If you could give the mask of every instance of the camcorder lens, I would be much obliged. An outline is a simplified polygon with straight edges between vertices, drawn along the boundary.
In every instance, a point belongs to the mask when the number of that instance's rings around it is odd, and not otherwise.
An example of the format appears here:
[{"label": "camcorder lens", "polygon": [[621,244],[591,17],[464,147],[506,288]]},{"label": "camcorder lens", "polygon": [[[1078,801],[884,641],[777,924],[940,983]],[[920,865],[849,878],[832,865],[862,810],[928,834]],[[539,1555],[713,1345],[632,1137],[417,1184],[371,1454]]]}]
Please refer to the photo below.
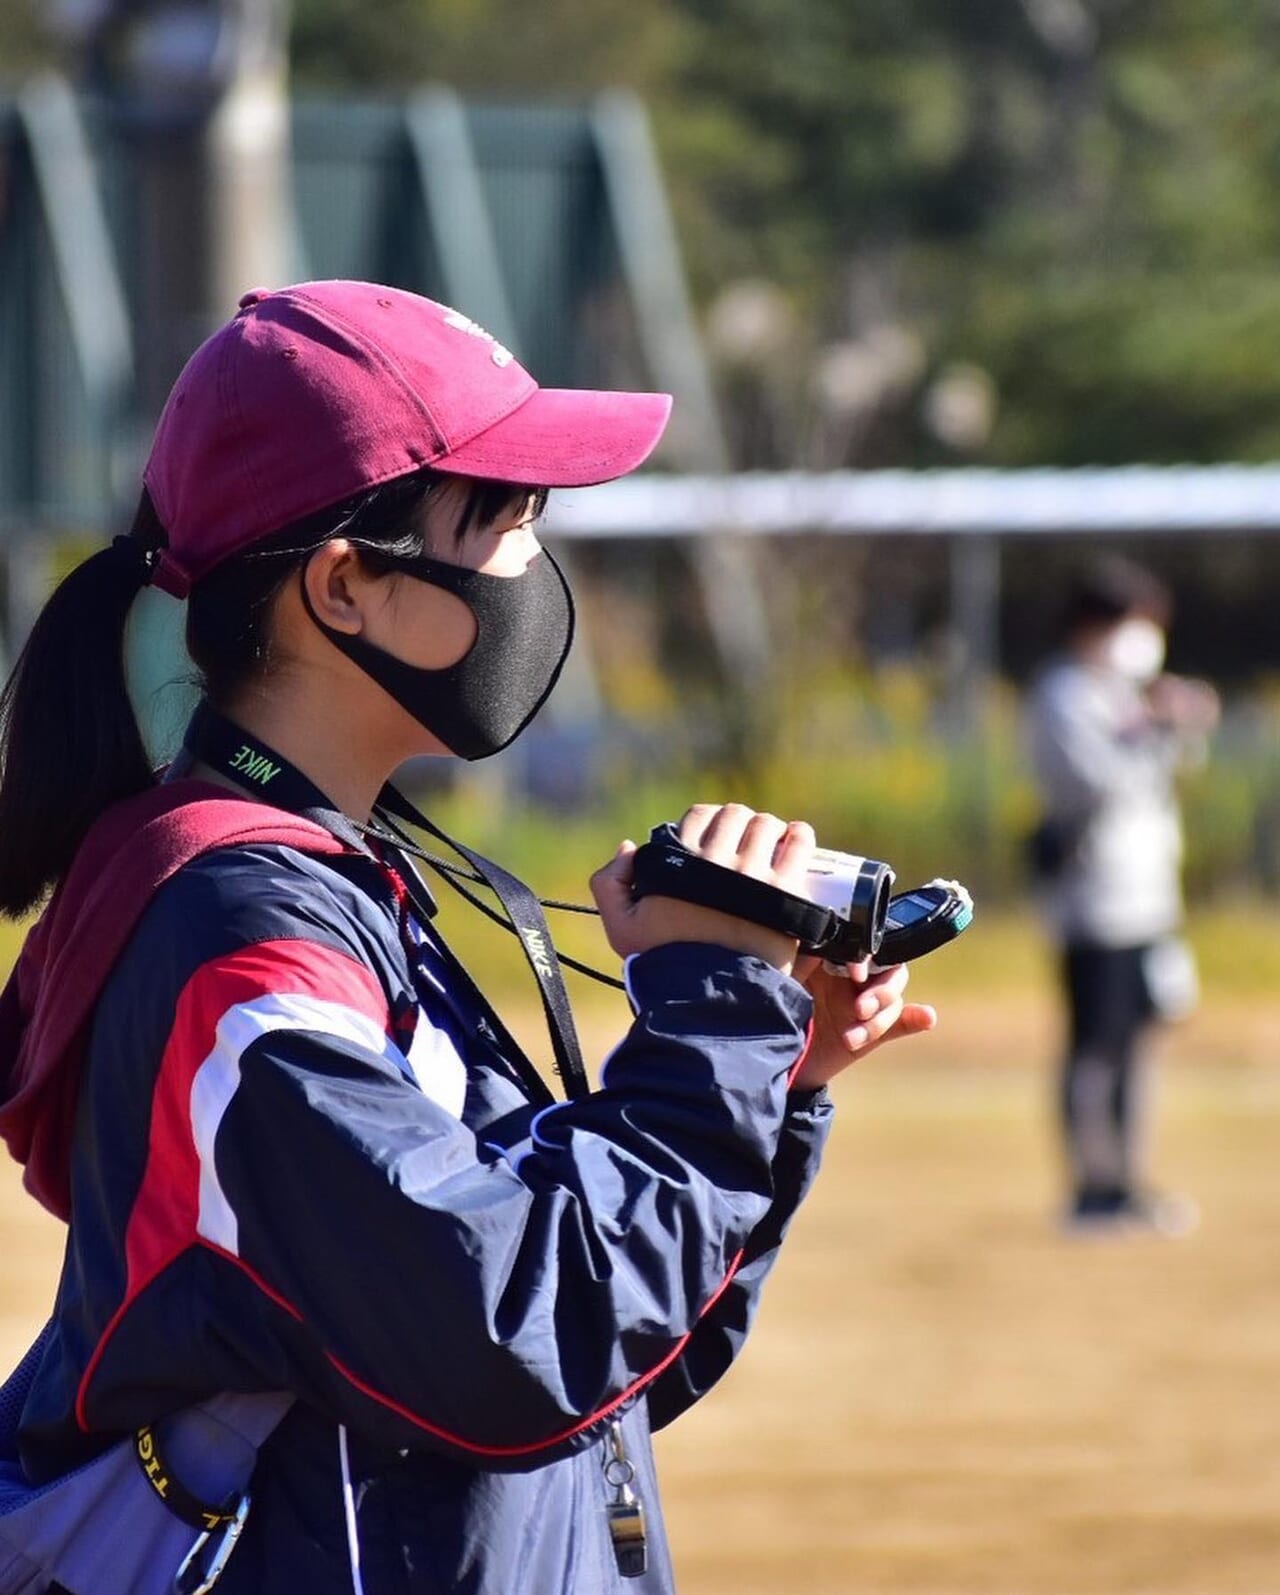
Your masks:
[{"label": "camcorder lens", "polygon": [[806,881],[806,895],[835,914],[836,922],[831,935],[820,944],[805,948],[833,963],[855,962],[876,956],[883,939],[890,896],[895,877],[892,867],[880,861],[822,848],[816,850]]}]

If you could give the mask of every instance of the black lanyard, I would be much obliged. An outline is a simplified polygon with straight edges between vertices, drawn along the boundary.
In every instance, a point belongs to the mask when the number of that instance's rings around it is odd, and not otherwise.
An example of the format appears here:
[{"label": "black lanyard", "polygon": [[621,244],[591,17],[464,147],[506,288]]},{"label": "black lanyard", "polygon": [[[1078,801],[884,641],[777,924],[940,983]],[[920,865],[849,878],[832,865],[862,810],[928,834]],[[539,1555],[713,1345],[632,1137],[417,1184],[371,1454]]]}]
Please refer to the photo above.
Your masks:
[{"label": "black lanyard", "polygon": [[[392,820],[405,820],[454,849],[497,896],[520,942],[538,987],[553,1049],[556,1070],[570,1100],[586,1095],[590,1088],[561,967],[539,899],[528,886],[504,868],[449,837],[390,784],[383,789],[375,812]],[[401,847],[409,841],[395,825],[395,842]],[[434,864],[429,856],[416,849],[417,855]],[[443,878],[456,885],[448,873]]]},{"label": "black lanyard", "polygon": [[182,752],[170,767],[166,779],[171,780],[185,776],[197,761],[213,770],[259,800],[316,822],[347,845],[366,855],[371,851],[354,823],[296,766],[203,701],[197,708],[185,732]]},{"label": "black lanyard", "polygon": [[[529,887],[499,865],[450,838],[390,785],[384,788],[374,809],[378,827],[356,826],[305,775],[280,754],[204,703],[196,711],[184,737],[184,757],[173,773],[184,773],[197,760],[263,801],[314,820],[341,840],[372,856],[369,840],[396,857],[392,866],[420,915],[430,919],[438,911],[428,889],[406,854],[412,853],[434,867],[449,884],[462,891],[445,865],[418,849],[396,821],[405,821],[450,846],[495,893],[521,945],[538,986],[558,1074],[570,1100],[586,1095],[590,1088],[561,967],[539,900]],[[528,1087],[536,1083],[542,1095],[548,1095],[544,1082],[451,951],[440,941],[438,945],[454,973],[461,977],[495,1029]]]}]

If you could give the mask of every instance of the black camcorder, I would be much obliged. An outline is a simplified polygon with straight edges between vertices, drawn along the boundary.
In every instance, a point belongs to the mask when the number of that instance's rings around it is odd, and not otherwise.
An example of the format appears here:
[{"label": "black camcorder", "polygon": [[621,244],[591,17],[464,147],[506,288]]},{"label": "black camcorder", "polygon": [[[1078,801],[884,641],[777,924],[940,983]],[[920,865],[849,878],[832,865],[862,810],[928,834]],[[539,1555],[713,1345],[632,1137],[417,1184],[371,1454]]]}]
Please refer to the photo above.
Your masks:
[{"label": "black camcorder", "polygon": [[706,860],[683,845],[674,823],[656,826],[634,858],[633,895],[666,895],[725,912],[797,938],[803,951],[816,955],[836,967],[870,958],[883,967],[917,958],[959,935],[973,919],[971,894],[957,882],[938,879],[894,896],[895,873],[886,862],[823,848],[816,849],[803,896]]}]

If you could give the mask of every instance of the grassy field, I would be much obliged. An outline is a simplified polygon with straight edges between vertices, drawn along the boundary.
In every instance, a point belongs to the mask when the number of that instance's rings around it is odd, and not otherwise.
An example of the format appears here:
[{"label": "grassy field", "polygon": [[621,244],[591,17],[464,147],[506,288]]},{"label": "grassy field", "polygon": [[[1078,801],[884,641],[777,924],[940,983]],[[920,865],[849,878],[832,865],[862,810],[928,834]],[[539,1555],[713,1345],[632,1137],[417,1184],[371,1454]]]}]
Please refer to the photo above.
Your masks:
[{"label": "grassy field", "polygon": [[[1201,1230],[1185,1242],[1072,1240],[1055,1229],[1056,1162],[1047,1122],[1047,1063],[1056,1049],[1056,1020],[1040,943],[1021,918],[990,920],[918,972],[917,985],[943,1012],[939,1033],[872,1059],[841,1083],[839,1120],[822,1181],[796,1224],[749,1350],[721,1388],[659,1442],[667,1513],[685,1595],[1274,1595],[1280,1588],[1280,1282],[1276,1245],[1280,1174],[1280,918],[1256,909],[1203,915],[1196,932],[1207,989],[1200,1013],[1164,1040],[1154,1166],[1163,1183],[1195,1194],[1205,1213]],[[0,1172],[0,1359],[10,1365],[41,1318],[56,1278],[59,1230],[20,1195],[15,1169]],[[597,1053],[615,1027],[617,1011],[589,1000],[583,1025]]]}]

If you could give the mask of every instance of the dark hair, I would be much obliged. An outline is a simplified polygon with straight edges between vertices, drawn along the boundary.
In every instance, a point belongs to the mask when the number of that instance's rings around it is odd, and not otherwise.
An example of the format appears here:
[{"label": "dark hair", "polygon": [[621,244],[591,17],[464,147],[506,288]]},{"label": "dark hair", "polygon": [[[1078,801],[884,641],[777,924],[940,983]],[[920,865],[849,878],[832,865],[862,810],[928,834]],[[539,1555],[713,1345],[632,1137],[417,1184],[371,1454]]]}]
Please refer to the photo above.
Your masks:
[{"label": "dark hair", "polygon": [[1104,556],[1078,573],[1068,587],[1063,613],[1063,630],[1067,636],[1093,628],[1110,626],[1130,615],[1142,615],[1167,628],[1172,612],[1172,595],[1167,586],[1148,570],[1120,556]]},{"label": "dark hair", "polygon": [[[0,913],[15,917],[28,911],[62,877],[89,827],[111,803],[146,789],[156,780],[128,694],[123,650],[128,613],[166,536],[145,491],[130,533],[87,559],[61,582],[39,615],[0,696]],[[270,619],[276,597],[289,577],[325,540],[348,534],[374,569],[380,554],[404,555],[424,552],[424,507],[431,492],[450,478],[426,469],[299,521],[219,565],[193,587],[188,599],[186,639],[206,696],[217,705],[270,668]],[[547,492],[477,480],[464,501],[453,532],[459,542],[472,527],[487,525],[526,493],[541,514]]]}]

